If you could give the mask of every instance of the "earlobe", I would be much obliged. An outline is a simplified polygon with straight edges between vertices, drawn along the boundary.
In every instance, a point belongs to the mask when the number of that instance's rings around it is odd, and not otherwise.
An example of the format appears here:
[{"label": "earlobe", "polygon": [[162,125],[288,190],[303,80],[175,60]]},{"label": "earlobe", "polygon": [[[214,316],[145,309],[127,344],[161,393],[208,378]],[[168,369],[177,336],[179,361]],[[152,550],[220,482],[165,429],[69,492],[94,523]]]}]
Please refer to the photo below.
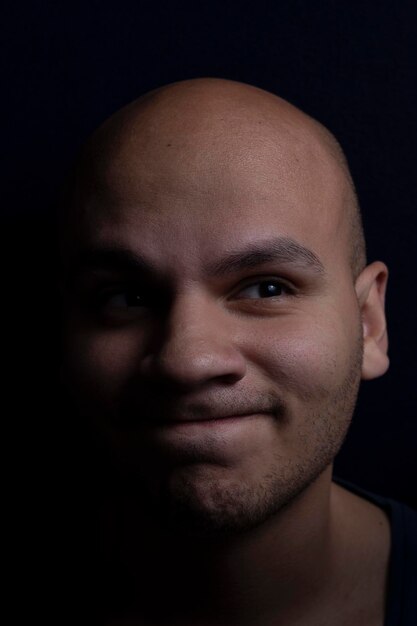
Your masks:
[{"label": "earlobe", "polygon": [[363,333],[363,347],[362,380],[369,380],[383,375],[389,367],[389,359],[387,354],[388,346],[388,339],[385,312],[385,296],[388,277],[388,269],[384,263],[376,261],[366,267],[357,279],[355,287],[360,309]]}]

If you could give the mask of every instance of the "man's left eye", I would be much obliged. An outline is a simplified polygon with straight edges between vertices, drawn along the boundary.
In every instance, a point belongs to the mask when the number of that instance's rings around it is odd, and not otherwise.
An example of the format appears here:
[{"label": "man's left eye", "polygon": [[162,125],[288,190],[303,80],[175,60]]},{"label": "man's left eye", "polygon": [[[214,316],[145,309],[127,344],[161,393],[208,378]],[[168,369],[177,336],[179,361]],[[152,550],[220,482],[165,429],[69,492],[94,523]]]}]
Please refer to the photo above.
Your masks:
[{"label": "man's left eye", "polygon": [[240,290],[237,296],[239,299],[244,298],[268,298],[277,297],[289,292],[291,290],[285,284],[277,280],[264,280],[250,285]]}]

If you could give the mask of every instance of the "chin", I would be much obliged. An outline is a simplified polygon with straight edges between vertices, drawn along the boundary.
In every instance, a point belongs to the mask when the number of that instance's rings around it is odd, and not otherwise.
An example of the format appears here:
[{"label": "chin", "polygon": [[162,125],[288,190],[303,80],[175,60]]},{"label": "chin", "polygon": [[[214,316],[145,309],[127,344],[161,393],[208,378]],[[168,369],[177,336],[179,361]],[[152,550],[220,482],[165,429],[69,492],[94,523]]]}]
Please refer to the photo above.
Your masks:
[{"label": "chin", "polygon": [[228,536],[244,532],[257,527],[284,508],[295,498],[313,481],[315,477],[300,482],[300,476],[289,482],[270,475],[264,480],[254,484],[224,476],[216,468],[200,467],[196,465],[191,468],[180,468],[174,473],[158,482],[151,491],[148,511],[152,511],[153,523],[164,529],[181,535],[210,536]]}]

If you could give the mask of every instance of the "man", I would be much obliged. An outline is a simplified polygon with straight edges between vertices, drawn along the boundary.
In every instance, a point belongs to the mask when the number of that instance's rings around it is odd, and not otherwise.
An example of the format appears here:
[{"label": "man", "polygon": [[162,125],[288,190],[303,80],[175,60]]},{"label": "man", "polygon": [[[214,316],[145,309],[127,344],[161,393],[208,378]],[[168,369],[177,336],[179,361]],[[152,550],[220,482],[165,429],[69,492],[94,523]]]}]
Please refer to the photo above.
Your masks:
[{"label": "man", "polygon": [[[296,626],[412,624],[411,574],[394,545],[399,532],[407,540],[413,513],[400,505],[405,525],[395,527],[388,503],[359,494],[332,481],[332,464],[349,427],[360,381],[384,375],[388,367],[384,299],[388,270],[380,260],[367,265],[360,215],[346,160],[335,138],[322,126],[280,98],[256,88],[226,80],[200,79],[175,83],[149,93],[112,116],[89,140],[74,170],[62,215],[62,260],[66,321],[62,378],[81,416],[92,426],[110,456],[119,487],[103,517],[113,560],[130,579],[129,592],[98,623],[201,626]],[[408,612],[408,621],[399,622],[398,611]],[[402,576],[402,591],[394,590],[398,576]]]}]

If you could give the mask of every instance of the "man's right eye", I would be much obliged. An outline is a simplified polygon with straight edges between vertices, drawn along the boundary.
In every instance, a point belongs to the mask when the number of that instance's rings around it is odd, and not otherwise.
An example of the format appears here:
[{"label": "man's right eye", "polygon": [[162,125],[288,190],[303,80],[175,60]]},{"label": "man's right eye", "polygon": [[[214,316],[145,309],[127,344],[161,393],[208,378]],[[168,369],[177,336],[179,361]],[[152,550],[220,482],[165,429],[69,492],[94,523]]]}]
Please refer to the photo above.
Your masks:
[{"label": "man's right eye", "polygon": [[138,289],[131,288],[133,289],[122,289],[99,293],[96,297],[96,303],[99,308],[121,309],[143,307],[150,306],[150,301],[149,294],[146,294],[143,290],[142,294]]},{"label": "man's right eye", "polygon": [[104,318],[119,317],[123,318],[142,315],[151,308],[155,309],[160,306],[160,299],[155,291],[145,285],[131,284],[123,284],[103,285],[87,285],[81,288],[79,292],[81,307],[88,311],[95,317]]}]

